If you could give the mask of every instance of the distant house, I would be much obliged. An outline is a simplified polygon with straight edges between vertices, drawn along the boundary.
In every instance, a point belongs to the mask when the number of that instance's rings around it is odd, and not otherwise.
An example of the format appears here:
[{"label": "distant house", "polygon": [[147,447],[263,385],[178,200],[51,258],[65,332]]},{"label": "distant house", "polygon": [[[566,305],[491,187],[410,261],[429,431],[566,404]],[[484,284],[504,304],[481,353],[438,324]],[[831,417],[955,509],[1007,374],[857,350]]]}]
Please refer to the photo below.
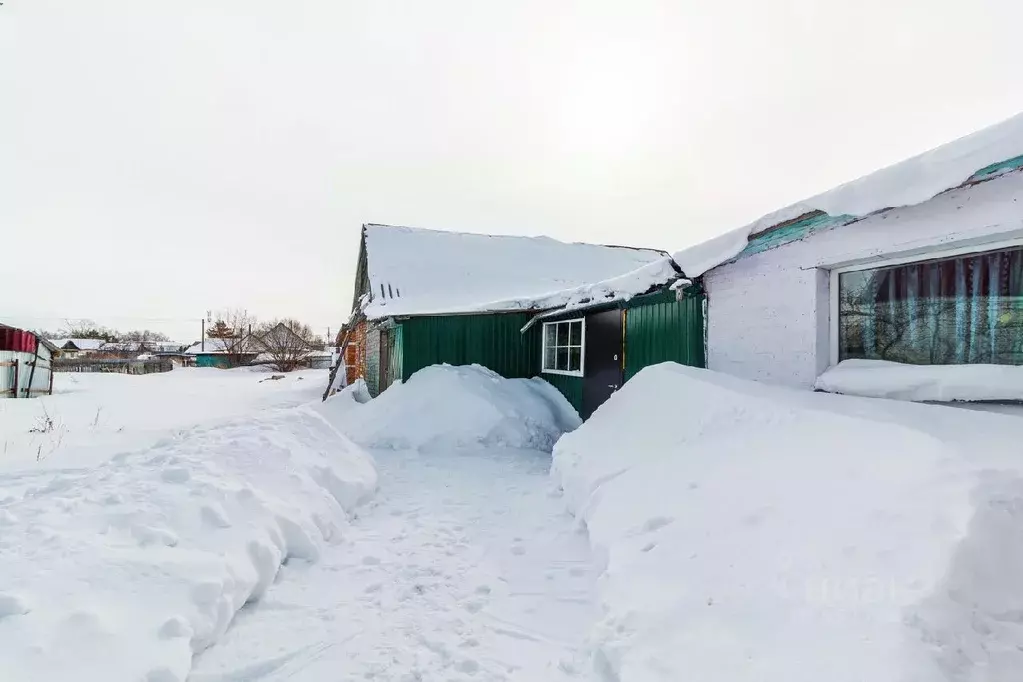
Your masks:
[{"label": "distant house", "polygon": [[[277,365],[286,371],[292,367],[304,366],[308,367],[312,366],[312,361],[319,349],[315,348],[298,334],[284,323],[280,322],[270,329],[259,334],[251,334],[253,346],[259,350],[257,357],[253,360],[254,364]],[[319,360],[316,364],[325,368],[329,368],[330,354],[326,352],[326,361]]]},{"label": "distant house", "polygon": [[[585,416],[622,383],[626,355],[622,346],[622,318],[627,299],[668,287],[679,276],[666,252],[649,249],[562,242],[546,237],[491,236],[369,224],[362,227],[352,316],[338,337],[347,383],[364,378],[372,396],[429,365],[444,363],[456,365],[481,364],[508,378],[542,376],[560,389]],[[548,312],[550,317],[533,321],[536,314]],[[660,296],[674,299],[674,290]]]},{"label": "distant house", "polygon": [[312,350],[306,354],[304,360],[307,367],[311,369],[329,369],[332,363],[333,355],[330,351],[318,350]]},{"label": "distant house", "polygon": [[189,364],[199,367],[211,367],[223,369],[245,365],[252,363],[262,351],[262,347],[257,343],[254,335],[248,335],[234,339],[207,338],[201,341],[197,341],[183,351],[184,355],[190,358]]},{"label": "distant house", "polygon": [[707,342],[709,367],[741,377],[810,388],[825,370],[845,359],[883,360],[914,364],[1023,364],[1023,113],[1007,121],[789,207],[720,237],[674,255],[687,277],[701,278],[708,297]]},{"label": "distant house", "polygon": [[65,339],[54,339],[47,341],[58,350],[59,357],[69,359],[74,359],[100,352],[101,348],[107,343],[102,339],[92,339],[69,338]]},{"label": "distant house", "polygon": [[57,349],[51,342],[31,332],[19,329],[0,323],[0,398],[28,398],[46,394],[52,394],[53,378],[51,363]]}]

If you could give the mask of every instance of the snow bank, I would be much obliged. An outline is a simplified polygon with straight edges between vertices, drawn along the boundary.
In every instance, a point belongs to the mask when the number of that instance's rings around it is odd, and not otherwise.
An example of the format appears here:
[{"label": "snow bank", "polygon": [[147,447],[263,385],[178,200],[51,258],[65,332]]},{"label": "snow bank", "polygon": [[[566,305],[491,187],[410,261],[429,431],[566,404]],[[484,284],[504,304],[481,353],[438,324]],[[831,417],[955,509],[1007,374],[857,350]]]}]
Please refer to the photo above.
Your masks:
[{"label": "snow bank", "polygon": [[969,365],[915,365],[884,361],[854,359],[844,361],[826,371],[816,380],[815,389],[841,394],[915,401],[1023,401],[1023,367],[1006,365],[979,364]]},{"label": "snow bank", "polygon": [[577,427],[581,423],[577,413],[556,389],[540,379],[507,379],[479,365],[457,367],[439,365],[426,368],[414,374],[406,383],[393,385],[375,399],[365,404],[360,404],[354,385],[332,397],[323,406],[323,414],[357,443],[370,448],[418,449],[448,449],[466,445],[478,444],[549,450],[562,434]]},{"label": "snow bank", "polygon": [[242,606],[259,599],[274,580],[280,566],[289,559],[316,560],[324,544],[340,541],[347,523],[347,512],[376,489],[376,474],[371,460],[311,409],[299,408],[212,429],[192,431],[141,451],[119,454],[96,468],[8,474],[0,477],[0,669],[5,680],[61,682],[182,682],[188,675],[193,655],[218,641]]},{"label": "snow bank", "polygon": [[91,466],[105,461],[117,452],[142,449],[175,432],[233,420],[259,410],[293,407],[320,399],[326,370],[299,370],[278,381],[265,381],[265,370],[252,368],[225,370],[209,368],[179,368],[170,372],[137,376],[101,373],[55,373],[54,378],[54,395],[28,400],[0,400],[0,471],[22,468],[59,468]]},{"label": "snow bank", "polygon": [[835,216],[865,216],[880,210],[920,204],[951,188],[958,187],[985,168],[1023,155],[1023,113],[1007,120],[878,171],[768,215],[753,223],[674,254],[674,258],[687,277],[696,277],[738,255],[746,246],[750,237],[778,224],[816,210]]},{"label": "snow bank", "polygon": [[606,616],[594,631],[595,663],[602,679],[628,682],[699,680],[706,682],[821,682],[977,680],[1010,682],[1023,670],[1023,634],[1017,621],[1023,601],[1023,468],[1017,445],[1023,441],[1023,419],[936,406],[878,401],[770,387],[667,363],[643,370],[579,429],[563,437],[555,446],[553,475],[561,482],[569,508],[586,523],[593,546],[607,561],[601,590]]}]

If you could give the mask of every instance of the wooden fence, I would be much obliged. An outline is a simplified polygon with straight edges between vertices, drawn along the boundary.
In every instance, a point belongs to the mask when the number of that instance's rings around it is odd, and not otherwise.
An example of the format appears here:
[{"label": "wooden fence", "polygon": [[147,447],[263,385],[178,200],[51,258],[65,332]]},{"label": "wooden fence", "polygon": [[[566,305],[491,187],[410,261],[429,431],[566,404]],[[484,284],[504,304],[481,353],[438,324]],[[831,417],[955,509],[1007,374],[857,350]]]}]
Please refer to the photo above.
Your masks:
[{"label": "wooden fence", "polygon": [[166,359],[137,360],[131,359],[101,359],[78,358],[74,359],[58,359],[53,362],[53,368],[55,372],[118,373],[136,375],[167,372],[173,370],[173,363]]}]

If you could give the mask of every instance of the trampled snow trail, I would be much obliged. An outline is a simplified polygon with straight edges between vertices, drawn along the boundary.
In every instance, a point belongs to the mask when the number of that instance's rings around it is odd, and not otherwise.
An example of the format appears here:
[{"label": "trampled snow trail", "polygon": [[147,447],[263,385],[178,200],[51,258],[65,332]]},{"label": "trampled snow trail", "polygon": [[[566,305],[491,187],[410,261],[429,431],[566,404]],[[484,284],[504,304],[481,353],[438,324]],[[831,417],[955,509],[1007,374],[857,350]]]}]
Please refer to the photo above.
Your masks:
[{"label": "trampled snow trail", "polygon": [[343,543],[328,551],[318,563],[292,562],[283,568],[277,582],[262,601],[241,611],[223,641],[196,658],[191,682],[247,682],[251,680],[335,681],[342,680],[416,681],[451,680],[567,680],[588,678],[580,650],[587,630],[597,617],[594,568],[586,538],[566,513],[548,478],[549,455],[532,450],[479,449],[445,454],[390,451],[376,452],[381,488],[375,500],[362,509]]}]

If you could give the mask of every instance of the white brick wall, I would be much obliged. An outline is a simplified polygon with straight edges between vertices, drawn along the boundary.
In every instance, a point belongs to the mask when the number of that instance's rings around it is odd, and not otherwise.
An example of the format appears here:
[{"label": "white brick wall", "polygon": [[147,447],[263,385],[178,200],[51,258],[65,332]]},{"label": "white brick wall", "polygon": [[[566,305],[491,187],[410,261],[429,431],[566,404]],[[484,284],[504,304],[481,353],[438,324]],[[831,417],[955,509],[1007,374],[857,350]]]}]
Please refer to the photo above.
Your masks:
[{"label": "white brick wall", "polygon": [[868,262],[881,258],[916,256],[942,249],[1019,239],[1023,244],[1023,172],[1016,172],[976,186],[947,193],[918,206],[897,209],[815,235],[712,270],[704,276],[708,297],[708,367],[741,377],[808,388],[830,362],[830,313],[829,268]]}]

